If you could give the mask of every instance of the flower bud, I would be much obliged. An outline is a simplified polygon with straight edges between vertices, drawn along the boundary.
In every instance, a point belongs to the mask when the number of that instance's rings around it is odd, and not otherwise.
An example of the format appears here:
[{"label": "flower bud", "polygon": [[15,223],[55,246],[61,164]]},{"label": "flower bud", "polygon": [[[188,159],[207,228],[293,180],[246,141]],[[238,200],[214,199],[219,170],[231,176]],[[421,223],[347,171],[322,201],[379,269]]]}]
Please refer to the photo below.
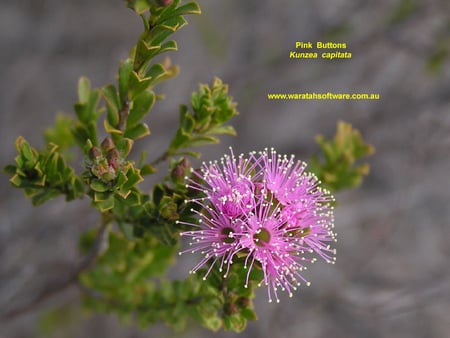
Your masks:
[{"label": "flower bud", "polygon": [[101,151],[98,147],[94,146],[89,150],[89,157],[92,161],[93,160],[97,159],[102,156],[102,152]]},{"label": "flower bud", "polygon": [[119,167],[119,165],[121,158],[119,151],[115,148],[114,148],[110,150],[109,150],[107,154],[108,165],[115,171],[117,171]]},{"label": "flower bud", "polygon": [[182,182],[185,176],[189,173],[190,167],[190,161],[186,158],[182,158],[178,163],[172,170],[171,173],[171,177],[174,182]]},{"label": "flower bud", "polygon": [[232,315],[237,313],[238,312],[238,308],[237,308],[236,304],[232,303],[225,303],[223,309],[225,314],[228,315]]},{"label": "flower bud", "polygon": [[103,160],[96,163],[91,167],[91,171],[93,175],[100,179],[104,181],[109,181],[114,178],[114,174],[111,170],[111,169],[106,163],[105,159],[103,157]]},{"label": "flower bud", "polygon": [[241,297],[239,298],[238,298],[237,302],[236,302],[239,307],[242,308],[247,308],[250,304],[251,303],[249,298],[247,297]]},{"label": "flower bud", "polygon": [[156,2],[159,6],[166,7],[172,4],[173,2],[173,0],[156,0]]},{"label": "flower bud", "polygon": [[116,147],[112,139],[108,136],[102,141],[101,146],[105,151],[108,151]]},{"label": "flower bud", "polygon": [[172,63],[170,58],[169,57],[165,57],[162,63],[162,66],[167,70],[171,68],[172,67]]}]

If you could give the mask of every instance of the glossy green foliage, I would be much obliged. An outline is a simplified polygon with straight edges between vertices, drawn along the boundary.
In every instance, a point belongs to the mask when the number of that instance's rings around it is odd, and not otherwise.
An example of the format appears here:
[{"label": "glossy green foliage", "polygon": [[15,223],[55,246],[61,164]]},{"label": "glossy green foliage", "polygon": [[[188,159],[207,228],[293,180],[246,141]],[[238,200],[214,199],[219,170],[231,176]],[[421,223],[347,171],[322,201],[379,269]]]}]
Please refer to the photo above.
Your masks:
[{"label": "glossy green foliage", "polygon": [[78,84],[78,102],[73,106],[78,120],[73,127],[72,132],[76,142],[80,147],[84,147],[87,141],[89,140],[96,146],[98,142],[97,137],[97,121],[103,111],[97,109],[100,97],[100,93],[98,89],[92,89],[89,79],[85,77],[81,77]]},{"label": "glossy green foliage", "polygon": [[[132,157],[134,144],[151,133],[145,119],[162,96],[156,93],[156,85],[177,75],[179,70],[168,58],[157,61],[153,57],[178,48],[176,42],[168,38],[186,24],[185,14],[200,14],[200,7],[194,2],[183,3],[179,0],[128,0],[126,4],[142,18],[143,31],[126,59],[119,64],[116,83],[93,89],[89,80],[83,76],[78,82],[78,100],[74,107],[75,116],[59,115],[54,125],[45,132],[46,147],[42,150],[33,149],[21,136],[16,141],[17,155],[14,165],[8,165],[5,169],[13,186],[23,189],[35,206],[63,194],[68,201],[85,196],[91,199],[92,206],[102,214],[99,228],[89,230],[80,237],[80,250],[87,262],[77,273],[85,307],[91,311],[114,312],[127,321],[134,321],[144,327],[161,321],[179,331],[195,322],[213,331],[222,329],[240,332],[244,330],[248,320],[256,320],[253,304],[254,288],[262,282],[263,276],[256,263],[249,276],[242,257],[237,256],[224,277],[218,266],[207,267],[183,280],[169,280],[166,276],[167,269],[175,261],[180,243],[180,232],[189,229],[188,224],[197,224],[197,215],[202,212],[200,204],[185,202],[197,198],[198,190],[186,188],[186,177],[191,175],[191,166],[187,156],[200,157],[195,147],[219,142],[218,135],[235,135],[235,129],[226,123],[237,114],[236,104],[228,92],[228,86],[216,77],[211,85],[200,85],[198,91],[192,94],[189,105],[180,105],[179,125],[174,127],[174,136],[167,148],[149,162],[145,150],[136,163]],[[357,186],[368,172],[368,164],[355,164],[359,159],[370,154],[374,151],[349,124],[339,123],[336,137],[329,142],[319,135],[318,142],[323,152],[323,159],[313,158],[312,165],[319,178],[332,190]],[[168,161],[166,176],[144,192],[139,186],[145,175],[156,173],[156,166]],[[84,171],[78,175],[67,162],[71,157],[74,146],[78,146],[84,157]],[[51,326],[52,318],[60,318],[52,315],[46,326]]]},{"label": "glossy green foliage", "polygon": [[185,201],[193,196],[188,194],[188,191],[185,186],[184,177],[181,179],[178,174],[187,174],[190,170],[190,164],[185,158],[177,161],[173,160],[169,167],[170,176],[166,177],[164,182],[155,185],[151,195],[146,195],[141,205],[128,210],[125,214],[129,217],[119,221],[124,224],[130,223],[130,219],[132,219],[133,229],[133,236],[139,238],[149,234],[160,240],[163,244],[170,245],[174,245],[178,243],[180,228],[176,223],[177,220],[182,220],[186,222],[193,222],[196,218],[190,209],[199,207],[185,203]]},{"label": "glossy green foliage", "polygon": [[176,0],[167,6],[154,6],[151,1],[130,1],[129,6],[142,16],[145,28],[139,39],[135,49],[133,67],[134,75],[136,81],[150,81],[150,77],[154,78],[147,66],[152,58],[162,53],[169,51],[177,50],[177,44],[174,40],[165,41],[169,36],[181,28],[187,23],[183,16],[189,14],[201,14],[199,6],[194,2],[180,5],[180,1]]},{"label": "glossy green foliage", "polygon": [[180,214],[185,209],[184,196],[179,194],[166,185],[161,183],[154,187],[152,196],[137,210],[134,211],[135,216],[134,229],[134,236],[141,237],[150,234],[164,243],[169,245],[173,245],[177,242],[179,235],[179,230],[175,225],[175,221],[180,218]]},{"label": "glossy green foliage", "polygon": [[328,141],[321,135],[317,136],[316,140],[322,151],[323,157],[320,161],[319,157],[313,156],[311,160],[311,169],[323,183],[326,187],[332,191],[337,191],[343,189],[356,187],[360,185],[364,176],[370,172],[368,163],[358,164],[357,161],[374,153],[374,148],[363,140],[359,131],[353,129],[350,124],[340,121],[337,126],[337,130],[334,139]]},{"label": "glossy green foliage", "polygon": [[15,159],[16,165],[9,165],[4,170],[13,177],[9,181],[16,187],[24,189],[26,195],[32,199],[33,205],[39,205],[47,201],[60,195],[65,195],[67,201],[80,197],[84,194],[84,186],[78,176],[76,176],[72,168],[68,166],[63,158],[58,152],[58,146],[50,142],[42,152],[32,147],[29,144],[23,137],[19,137],[16,142],[16,148],[19,154]]},{"label": "glossy green foliage", "polygon": [[109,232],[107,249],[99,258],[94,268],[80,275],[80,281],[84,287],[84,303],[88,308],[103,312],[113,311],[126,321],[135,319],[140,326],[144,327],[162,321],[179,331],[183,329],[193,320],[215,332],[221,328],[238,332],[244,330],[247,320],[256,320],[252,301],[254,294],[255,279],[261,279],[261,274],[253,271],[248,289],[243,287],[248,272],[239,262],[233,265],[226,279],[215,269],[207,278],[203,278],[204,271],[189,276],[184,280],[169,280],[164,277],[166,269],[173,261],[178,246],[170,246],[162,244],[149,235],[133,241],[131,241],[119,233]]},{"label": "glossy green foliage", "polygon": [[[130,54],[119,66],[116,84],[109,84],[100,88],[92,88],[89,79],[82,77],[78,84],[78,101],[74,106],[75,118],[65,115],[58,116],[53,127],[47,129],[44,136],[49,145],[42,151],[35,150],[21,136],[16,142],[18,154],[15,165],[6,166],[6,171],[12,176],[11,183],[25,191],[36,205],[62,194],[69,200],[87,195],[92,201],[92,206],[101,213],[102,223],[100,228],[87,231],[80,239],[80,251],[87,257],[97,252],[99,256],[94,264],[88,264],[78,275],[86,308],[95,311],[114,312],[124,319],[135,318],[142,327],[161,321],[179,330],[193,320],[212,330],[225,329],[239,331],[244,329],[247,320],[256,318],[251,301],[253,297],[253,282],[248,289],[243,287],[246,276],[241,273],[245,270],[233,268],[226,280],[215,271],[207,281],[194,274],[182,281],[169,281],[164,276],[167,269],[174,261],[178,250],[181,227],[176,221],[195,222],[195,216],[191,209],[199,205],[189,205],[185,201],[193,197],[185,185],[185,177],[190,174],[190,164],[187,158],[173,158],[186,148],[218,142],[217,134],[234,134],[234,128],[223,125],[237,113],[236,105],[228,94],[228,87],[216,78],[212,86],[201,85],[198,92],[191,96],[191,111],[185,106],[181,106],[180,125],[170,146],[153,163],[147,163],[145,151],[137,164],[129,158],[135,142],[151,133],[145,119],[160,96],[154,92],[156,85],[177,75],[179,70],[168,58],[154,63],[154,56],[178,49],[175,41],[166,39],[187,23],[183,15],[201,13],[198,5],[194,2],[183,4],[179,1],[155,1],[135,0],[126,3],[140,15],[144,24],[144,30]],[[150,194],[138,189],[143,176],[155,173],[155,165],[169,159],[168,174],[160,183],[155,184]],[[57,149],[68,155],[76,144],[84,154],[85,171],[78,177]],[[100,140],[97,136],[105,132],[107,136]],[[106,244],[101,234],[106,229]],[[192,151],[189,155],[200,156]]]},{"label": "glossy green foliage", "polygon": [[[169,154],[182,154],[186,153],[184,149],[209,144],[219,143],[217,135],[224,134],[235,135],[234,127],[223,124],[239,113],[236,111],[236,104],[231,96],[228,95],[228,86],[219,79],[215,78],[211,87],[207,85],[199,85],[199,91],[192,94],[191,101],[192,112],[186,105],[180,106],[180,125],[177,132],[170,145],[169,150]],[[192,156],[198,156],[198,153],[193,152],[186,152]]]},{"label": "glossy green foliage", "polygon": [[129,161],[127,164],[123,166],[113,183],[108,183],[98,179],[91,179],[89,183],[90,190],[90,194],[93,198],[93,206],[102,212],[110,210],[118,203],[122,203],[131,206],[139,205],[141,202],[141,194],[136,186],[139,182],[143,180],[138,170],[133,167]]},{"label": "glossy green foliage", "polygon": [[135,168],[133,162],[125,159],[131,148],[131,144],[127,142],[120,143],[116,145],[109,136],[103,140],[100,148],[87,144],[90,148],[89,153],[89,159],[86,159],[86,164],[87,170],[83,175],[85,182],[89,188],[88,195],[92,197],[94,207],[103,212],[110,210],[118,203],[132,206],[141,204],[141,194],[137,186],[143,179],[140,173],[140,169]]}]

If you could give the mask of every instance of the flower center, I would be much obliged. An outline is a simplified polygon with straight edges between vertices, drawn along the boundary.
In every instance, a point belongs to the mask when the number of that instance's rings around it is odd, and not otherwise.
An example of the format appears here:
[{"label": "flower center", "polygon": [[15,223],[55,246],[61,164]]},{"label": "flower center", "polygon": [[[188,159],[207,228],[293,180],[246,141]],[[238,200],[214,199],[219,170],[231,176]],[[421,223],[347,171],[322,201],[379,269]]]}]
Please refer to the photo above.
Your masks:
[{"label": "flower center", "polygon": [[231,236],[230,237],[230,233],[231,235],[235,232],[234,231],[231,227],[226,227],[221,230],[222,240],[223,242],[228,244],[233,243],[235,239]]},{"label": "flower center", "polygon": [[262,247],[269,243],[270,241],[271,236],[269,231],[264,228],[261,228],[260,230],[253,235],[253,238],[254,244],[260,247]]}]

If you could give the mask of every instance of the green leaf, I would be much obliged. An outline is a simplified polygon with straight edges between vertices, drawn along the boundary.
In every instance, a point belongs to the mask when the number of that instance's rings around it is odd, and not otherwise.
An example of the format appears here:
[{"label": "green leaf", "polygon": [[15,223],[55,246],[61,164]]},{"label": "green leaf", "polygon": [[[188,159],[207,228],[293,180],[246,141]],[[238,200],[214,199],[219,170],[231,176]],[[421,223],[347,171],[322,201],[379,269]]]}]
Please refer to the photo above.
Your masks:
[{"label": "green leaf", "polygon": [[72,131],[75,139],[80,147],[84,147],[86,141],[90,138],[94,145],[97,145],[96,128],[96,122],[102,111],[97,111],[97,107],[99,100],[100,94],[99,90],[91,90],[89,80],[86,78],[81,78],[79,82],[79,101],[73,105],[79,122]]},{"label": "green leaf", "polygon": [[87,106],[89,122],[93,122],[95,123],[101,113],[101,111],[97,112],[97,107],[100,97],[100,91],[96,89],[91,91],[89,99]]},{"label": "green leaf", "polygon": [[155,93],[146,91],[136,97],[133,103],[133,107],[131,109],[127,119],[127,128],[133,127],[150,111],[153,106],[155,102]]},{"label": "green leaf", "polygon": [[119,172],[119,173],[116,180],[116,186],[120,187],[121,186],[125,183],[128,179],[125,173],[125,169],[124,169]]},{"label": "green leaf", "polygon": [[127,176],[128,180],[124,183],[123,188],[126,189],[130,189],[137,184],[143,181],[143,179],[139,172],[135,170],[129,170],[129,174]]},{"label": "green leaf", "polygon": [[74,105],[74,109],[80,122],[84,123],[88,123],[91,121],[96,120],[97,116],[96,108],[98,103],[99,95],[98,90],[91,90],[90,80],[85,77],[81,77],[78,83],[78,93],[79,101]]},{"label": "green leaf", "polygon": [[129,85],[129,89],[128,93],[129,95],[129,99],[132,101],[140,94],[148,88],[150,84],[152,79],[149,77],[141,77],[134,71],[132,71],[130,76]]},{"label": "green leaf", "polygon": [[119,83],[119,94],[121,105],[124,105],[128,95],[128,89],[131,72],[133,71],[133,60],[129,58],[122,62],[119,68],[118,85]]},{"label": "green leaf", "polygon": [[106,192],[101,192],[95,191],[93,201],[96,202],[101,202],[107,200],[108,198],[109,200],[112,195],[110,192],[104,191]]},{"label": "green leaf", "polygon": [[29,144],[23,137],[19,136],[16,141],[16,147],[19,152],[20,156],[22,156],[26,161],[33,162],[37,159],[31,148]]},{"label": "green leaf", "polygon": [[72,186],[73,194],[73,198],[75,198],[84,194],[84,185],[81,179],[75,175],[71,177],[71,180],[70,185]]},{"label": "green leaf", "polygon": [[32,197],[32,203],[34,206],[38,206],[60,195],[60,194],[58,191],[54,190],[44,190]]},{"label": "green leaf", "polygon": [[79,79],[78,86],[78,99],[81,104],[87,104],[90,98],[91,88],[90,80],[86,77],[82,77]]},{"label": "green leaf", "polygon": [[179,217],[178,213],[177,212],[178,207],[171,197],[167,196],[164,196],[160,202],[159,205],[159,211],[162,217],[166,219],[174,221],[178,219]]},{"label": "green leaf", "polygon": [[127,197],[123,200],[125,204],[126,204],[129,206],[137,206],[141,204],[142,203],[141,194],[136,190],[131,190],[127,195]]},{"label": "green leaf", "polygon": [[107,133],[112,134],[122,135],[123,133],[123,131],[119,129],[118,129],[112,125],[111,125],[109,121],[105,119],[104,122],[104,128]]},{"label": "green leaf", "polygon": [[49,155],[46,160],[43,164],[43,168],[47,175],[50,180],[54,180],[61,174],[61,170],[64,170],[64,164],[60,162],[62,162],[62,158],[58,156],[53,156]]},{"label": "green leaf", "polygon": [[180,125],[169,147],[169,154],[172,155],[182,153],[178,150],[185,148],[218,143],[219,139],[213,135],[226,134],[235,135],[235,131],[233,127],[224,125],[229,119],[238,114],[236,108],[236,104],[228,94],[228,86],[219,79],[215,77],[212,88],[207,85],[200,85],[198,92],[192,94],[191,103],[194,113],[190,113],[188,109],[185,105],[180,105]]},{"label": "green leaf", "polygon": [[119,122],[120,105],[119,100],[116,89],[113,85],[108,85],[102,88],[102,93],[103,97],[106,103],[107,111],[107,118],[109,126],[117,126]]},{"label": "green leaf", "polygon": [[146,77],[152,78],[152,82],[156,81],[159,77],[163,76],[166,72],[165,68],[160,64],[158,63],[151,66],[146,73]]},{"label": "green leaf", "polygon": [[165,190],[162,184],[158,184],[154,186],[153,193],[153,201],[156,205],[160,205],[159,204],[164,195],[165,191]]},{"label": "green leaf", "polygon": [[[175,16],[176,15],[198,14],[201,14],[201,10],[199,6],[196,2],[191,2],[179,7],[174,11],[172,11],[171,15]],[[165,16],[167,17],[163,17],[162,19],[165,19],[170,16]]]},{"label": "green leaf", "polygon": [[93,179],[90,184],[91,189],[97,192],[105,192],[110,190],[110,187],[105,183],[99,180],[95,179]]},{"label": "green leaf", "polygon": [[237,134],[233,126],[225,125],[227,126],[220,125],[209,129],[208,133],[212,134],[216,134],[216,135],[220,134],[224,134],[234,136]]},{"label": "green leaf", "polygon": [[237,314],[227,317],[224,318],[224,328],[228,330],[231,330],[238,333],[242,332],[245,329],[246,325],[246,319],[241,316]]},{"label": "green leaf", "polygon": [[122,139],[118,140],[116,145],[118,150],[119,150],[123,158],[126,158],[129,154],[132,148],[133,144],[134,143],[132,139],[126,138],[120,138]]},{"label": "green leaf", "polygon": [[161,13],[158,19],[158,23],[160,24],[166,21],[175,17],[184,15],[193,14],[201,14],[201,10],[198,4],[194,2],[191,2],[172,10],[167,9]]},{"label": "green leaf", "polygon": [[140,167],[141,175],[144,176],[156,173],[156,168],[149,164],[144,164],[144,165]]},{"label": "green leaf", "polygon": [[222,321],[219,317],[215,316],[211,316],[207,317],[203,317],[204,320],[203,320],[202,324],[208,329],[214,332],[217,332],[222,326]]},{"label": "green leaf", "polygon": [[13,165],[6,165],[4,168],[4,172],[11,176],[12,176],[16,173],[17,167]]},{"label": "green leaf", "polygon": [[194,129],[196,123],[194,118],[193,117],[193,116],[188,113],[187,112],[183,119],[180,126],[184,134],[188,135],[192,133]]},{"label": "green leaf", "polygon": [[127,2],[127,6],[132,9],[138,14],[142,15],[143,14],[149,10],[151,6],[147,0],[128,0]]},{"label": "green leaf", "polygon": [[182,129],[179,129],[176,134],[171,143],[169,147],[169,153],[172,155],[176,153],[178,153],[177,150],[182,148],[187,147],[188,141],[189,141],[190,135],[185,133]]},{"label": "green leaf", "polygon": [[175,155],[191,156],[191,157],[199,159],[201,157],[201,153],[193,151],[177,151],[172,154]]},{"label": "green leaf", "polygon": [[17,167],[10,165],[6,167],[8,173],[12,176],[10,180],[11,184],[19,188],[23,188],[26,196],[31,198],[34,205],[39,205],[61,194],[65,195],[67,201],[83,196],[83,188],[74,190],[71,183],[76,181],[77,179],[72,168],[66,165],[63,157],[58,151],[58,145],[51,143],[47,144],[44,150],[39,151],[31,147],[23,137],[19,137],[16,142],[17,151],[20,153],[16,158]]},{"label": "green leaf", "polygon": [[97,128],[96,121],[91,121],[85,125],[85,129],[87,133],[88,137],[85,141],[86,142],[87,140],[91,140],[92,144],[97,146],[98,145],[97,132]]},{"label": "green leaf", "polygon": [[175,41],[171,40],[161,44],[161,45],[158,51],[158,54],[161,54],[165,52],[172,51],[177,51],[178,49],[177,44]]},{"label": "green leaf", "polygon": [[93,203],[94,207],[98,209],[100,212],[104,212],[109,210],[113,208],[114,206],[114,200],[113,196],[108,197],[110,198],[104,200],[98,201],[93,201]]},{"label": "green leaf", "polygon": [[247,320],[253,320],[251,321],[257,320],[257,316],[254,310],[249,308],[245,308],[240,311],[240,315]]},{"label": "green leaf", "polygon": [[17,187],[21,187],[22,185],[22,180],[20,176],[21,175],[16,174],[9,180],[11,184]]},{"label": "green leaf", "polygon": [[90,140],[90,136],[88,131],[87,131],[86,127],[80,124],[76,124],[71,131],[74,138],[78,145],[82,148],[84,148],[85,145],[88,140]]},{"label": "green leaf", "polygon": [[161,47],[159,45],[153,46],[149,44],[149,43],[142,39],[140,39],[136,47],[136,53],[134,65],[134,69],[138,71],[142,71],[140,70],[146,67],[145,66],[151,59],[153,57],[157,54]]},{"label": "green leaf", "polygon": [[183,17],[179,16],[175,17],[165,20],[164,24],[157,24],[152,31],[151,40],[147,41],[153,46],[156,46],[161,44],[165,39],[179,29],[186,25],[187,21]]},{"label": "green leaf", "polygon": [[76,113],[78,120],[84,123],[88,121],[88,109],[86,104],[75,103],[74,105],[74,109]]},{"label": "green leaf", "polygon": [[369,144],[365,143],[358,131],[352,128],[351,124],[339,121],[337,127],[336,135],[331,141],[327,141],[322,135],[317,136],[316,140],[322,150],[324,161],[320,161],[316,156],[312,157],[310,162],[312,170],[328,189],[335,191],[346,188],[350,188],[358,186],[362,182],[362,178],[369,173],[369,167],[367,163],[356,165],[357,161],[374,153],[374,148]]},{"label": "green leaf", "polygon": [[140,123],[128,129],[129,128],[127,128],[123,136],[134,140],[137,139],[150,135],[150,131],[146,123]]},{"label": "green leaf", "polygon": [[211,144],[216,144],[220,142],[221,141],[217,138],[212,136],[208,136],[206,135],[204,136],[197,136],[192,138],[187,144],[188,147],[194,147]]}]

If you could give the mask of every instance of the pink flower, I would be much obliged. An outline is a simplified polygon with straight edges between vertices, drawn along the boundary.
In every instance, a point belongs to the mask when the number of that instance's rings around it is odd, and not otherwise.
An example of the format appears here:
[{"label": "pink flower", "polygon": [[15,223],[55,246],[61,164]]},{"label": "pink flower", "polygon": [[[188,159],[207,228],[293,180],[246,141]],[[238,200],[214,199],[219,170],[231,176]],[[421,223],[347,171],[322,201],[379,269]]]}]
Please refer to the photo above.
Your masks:
[{"label": "pink flower", "polygon": [[332,263],[335,250],[328,244],[335,241],[335,235],[332,230],[334,223],[333,207],[330,203],[334,202],[334,197],[327,191],[319,187],[320,183],[314,174],[305,172],[306,163],[299,161],[295,162],[293,156],[290,157],[277,155],[275,150],[271,148],[270,153],[266,150],[260,153],[262,168],[267,189],[282,205],[281,212],[281,218],[287,222],[286,227],[295,232],[303,232],[302,237],[306,245],[329,263]]},{"label": "pink flower", "polygon": [[252,269],[261,269],[263,273],[263,282],[268,288],[268,297],[271,302],[273,294],[278,302],[278,292],[280,288],[291,296],[302,282],[309,284],[301,273],[308,264],[316,261],[314,253],[329,263],[334,263],[335,250],[331,248],[331,243],[335,242],[333,210],[331,203],[334,199],[329,192],[320,188],[320,183],[313,174],[305,172],[306,164],[295,160],[294,156],[279,156],[274,149],[266,150],[259,153],[252,152],[247,159],[241,154],[237,159],[231,150],[231,156],[225,155],[221,160],[220,165],[216,162],[204,163],[200,172],[194,172],[193,177],[188,180],[188,187],[200,192],[203,196],[189,201],[198,204],[201,208],[200,212],[195,211],[199,217],[199,224],[182,223],[194,227],[191,231],[182,232],[183,236],[190,237],[193,249],[184,251],[203,253],[203,259],[194,267],[193,273],[204,266],[208,266],[206,277],[218,262],[221,272],[226,265],[226,276],[235,255],[244,256],[244,266],[248,271],[245,287],[247,286]]},{"label": "pink flower", "polygon": [[271,289],[277,301],[279,301],[277,293],[278,288],[285,290],[292,296],[292,292],[300,285],[300,281],[307,282],[299,272],[303,270],[305,261],[311,261],[311,259],[307,259],[301,255],[307,250],[302,244],[301,238],[293,234],[288,227],[286,222],[280,215],[280,205],[274,205],[272,201],[263,201],[256,209],[256,214],[250,213],[246,218],[246,230],[240,241],[242,247],[248,249],[248,254],[245,260],[244,267],[249,270],[247,276],[245,287],[247,287],[250,273],[255,264],[263,271],[264,277],[262,282],[268,286],[268,294],[269,302],[272,302]]},{"label": "pink flower", "polygon": [[176,223],[194,226],[196,230],[182,232],[181,236],[190,237],[192,241],[190,243],[191,248],[180,253],[180,254],[188,252],[194,253],[199,252],[203,255],[203,259],[189,272],[194,273],[210,261],[210,266],[204,277],[204,280],[212,269],[216,262],[219,262],[219,270],[221,273],[225,265],[227,273],[234,255],[241,249],[240,240],[240,236],[244,227],[242,220],[238,219],[232,219],[218,212],[209,206],[205,206],[204,212],[199,212],[194,209],[190,210],[199,216],[199,225],[178,221]]},{"label": "pink flower", "polygon": [[194,171],[194,175],[201,179],[200,183],[193,179],[189,180],[188,187],[199,191],[203,193],[204,197],[199,199],[199,201],[210,201],[213,206],[220,212],[229,217],[236,217],[245,213],[253,209],[254,198],[253,197],[255,188],[253,182],[253,178],[252,173],[257,166],[257,162],[255,163],[248,159],[244,159],[242,154],[237,160],[231,151],[231,156],[225,155],[221,160],[220,166],[217,162],[204,163],[201,169],[201,173]]}]

